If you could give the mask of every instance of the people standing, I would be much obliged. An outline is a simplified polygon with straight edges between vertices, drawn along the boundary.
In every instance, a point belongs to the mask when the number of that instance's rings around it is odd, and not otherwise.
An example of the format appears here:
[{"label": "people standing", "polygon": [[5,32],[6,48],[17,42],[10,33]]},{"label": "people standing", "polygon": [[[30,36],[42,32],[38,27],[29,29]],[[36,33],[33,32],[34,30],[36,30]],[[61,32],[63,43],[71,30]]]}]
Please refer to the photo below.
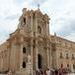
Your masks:
[{"label": "people standing", "polygon": [[12,75],[12,71],[10,69],[7,75]]},{"label": "people standing", "polygon": [[50,75],[55,75],[55,69],[51,68],[51,70],[49,71],[51,71]]},{"label": "people standing", "polygon": [[36,70],[36,75],[40,75],[40,70],[38,70],[40,69]]},{"label": "people standing", "polygon": [[49,67],[46,71],[46,75],[50,75],[51,73],[49,69]]},{"label": "people standing", "polygon": [[55,69],[55,75],[58,75],[58,69]]}]

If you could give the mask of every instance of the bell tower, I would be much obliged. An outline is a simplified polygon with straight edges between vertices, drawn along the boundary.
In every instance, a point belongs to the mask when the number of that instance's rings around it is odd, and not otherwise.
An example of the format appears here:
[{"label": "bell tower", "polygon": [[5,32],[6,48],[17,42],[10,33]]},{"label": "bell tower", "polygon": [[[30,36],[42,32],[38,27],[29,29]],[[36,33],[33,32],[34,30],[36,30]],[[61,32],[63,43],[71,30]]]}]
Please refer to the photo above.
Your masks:
[{"label": "bell tower", "polygon": [[44,36],[49,35],[49,19],[50,19],[47,14],[42,14],[42,13],[38,7],[38,9],[34,11],[35,10],[28,10],[25,8],[21,11],[23,11],[23,13],[19,20],[19,23],[18,28],[20,29],[24,29],[26,33],[27,32],[33,32],[33,35],[37,35],[35,36],[39,35],[43,35]]}]

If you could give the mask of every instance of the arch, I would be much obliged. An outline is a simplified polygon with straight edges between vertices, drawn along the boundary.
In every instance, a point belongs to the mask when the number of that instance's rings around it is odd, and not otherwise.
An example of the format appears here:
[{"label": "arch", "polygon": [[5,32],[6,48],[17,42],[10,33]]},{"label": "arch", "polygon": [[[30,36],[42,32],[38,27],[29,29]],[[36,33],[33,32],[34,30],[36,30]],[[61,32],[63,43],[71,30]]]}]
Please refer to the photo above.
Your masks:
[{"label": "arch", "polygon": [[26,23],[26,18],[23,18],[23,21],[25,25]]},{"label": "arch", "polygon": [[22,66],[24,68],[26,68],[26,63],[27,62],[23,61]]}]

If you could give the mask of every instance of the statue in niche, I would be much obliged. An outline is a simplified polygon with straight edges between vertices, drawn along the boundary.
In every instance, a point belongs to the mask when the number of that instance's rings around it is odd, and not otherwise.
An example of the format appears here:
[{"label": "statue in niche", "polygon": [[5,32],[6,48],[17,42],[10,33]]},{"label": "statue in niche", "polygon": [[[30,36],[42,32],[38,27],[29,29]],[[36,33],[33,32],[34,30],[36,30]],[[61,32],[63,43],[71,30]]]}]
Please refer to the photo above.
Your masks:
[{"label": "statue in niche", "polygon": [[31,72],[32,68],[31,61],[31,57],[32,56],[28,55],[28,59],[27,68],[27,74],[29,75],[33,74]]},{"label": "statue in niche", "polygon": [[28,63],[31,62],[31,57],[32,56],[28,55]]}]

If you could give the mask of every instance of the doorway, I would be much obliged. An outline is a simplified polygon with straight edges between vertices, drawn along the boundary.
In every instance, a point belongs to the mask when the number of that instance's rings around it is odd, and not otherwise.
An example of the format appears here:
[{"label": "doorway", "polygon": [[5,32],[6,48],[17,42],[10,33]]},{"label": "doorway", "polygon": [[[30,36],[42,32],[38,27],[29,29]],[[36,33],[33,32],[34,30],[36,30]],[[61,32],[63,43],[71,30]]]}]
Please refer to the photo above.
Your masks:
[{"label": "doorway", "polygon": [[38,67],[39,69],[42,68],[42,55],[38,54]]}]

